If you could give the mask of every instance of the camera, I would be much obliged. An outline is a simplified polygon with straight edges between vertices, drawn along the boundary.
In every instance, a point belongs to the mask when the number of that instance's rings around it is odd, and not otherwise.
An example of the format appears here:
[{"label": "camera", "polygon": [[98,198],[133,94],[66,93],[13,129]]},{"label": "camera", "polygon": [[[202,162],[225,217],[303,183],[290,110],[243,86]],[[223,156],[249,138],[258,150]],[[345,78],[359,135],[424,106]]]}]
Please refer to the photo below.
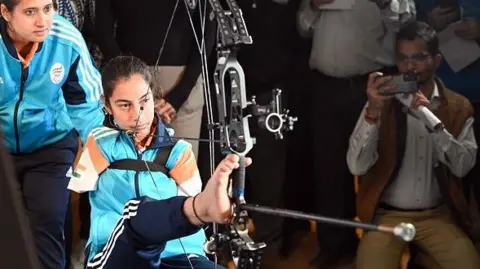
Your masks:
[{"label": "camera", "polygon": [[391,85],[396,85],[395,89],[391,89],[386,91],[382,91],[381,94],[385,96],[390,96],[398,94],[414,93],[418,90],[417,75],[416,73],[412,72],[407,72],[407,73],[395,75],[391,77],[393,78],[380,86],[383,87]]}]

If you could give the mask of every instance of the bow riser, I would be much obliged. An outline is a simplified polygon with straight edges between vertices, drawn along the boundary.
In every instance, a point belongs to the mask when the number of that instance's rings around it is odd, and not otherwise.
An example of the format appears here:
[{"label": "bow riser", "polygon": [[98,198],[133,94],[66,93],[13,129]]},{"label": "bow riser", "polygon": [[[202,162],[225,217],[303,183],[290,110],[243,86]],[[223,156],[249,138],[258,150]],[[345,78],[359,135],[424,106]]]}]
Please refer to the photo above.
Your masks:
[{"label": "bow riser", "polygon": [[253,147],[254,143],[249,131],[248,122],[249,115],[244,114],[247,108],[248,104],[246,97],[245,86],[245,77],[242,68],[236,59],[233,53],[228,53],[222,52],[218,62],[217,68],[214,75],[214,79],[216,88],[218,110],[220,117],[218,126],[220,129],[221,152],[225,154],[234,153],[240,156],[245,156]]}]

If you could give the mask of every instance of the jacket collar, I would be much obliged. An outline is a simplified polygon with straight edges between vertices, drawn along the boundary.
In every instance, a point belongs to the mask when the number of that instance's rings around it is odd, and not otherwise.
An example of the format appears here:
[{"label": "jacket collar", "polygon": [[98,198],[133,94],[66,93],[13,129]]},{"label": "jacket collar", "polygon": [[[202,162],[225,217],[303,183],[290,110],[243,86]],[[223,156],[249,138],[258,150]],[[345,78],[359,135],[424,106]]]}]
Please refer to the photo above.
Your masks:
[{"label": "jacket collar", "polygon": [[158,113],[155,113],[155,115],[157,122],[156,134],[148,148],[158,148],[174,144],[173,138],[172,138],[165,125],[162,121],[161,118]]},{"label": "jacket collar", "polygon": [[[429,108],[435,111],[436,110],[444,103],[443,88],[437,80],[435,80],[433,90],[429,97],[430,102],[430,106]],[[440,87],[442,87],[442,94],[440,94]]]},{"label": "jacket collar", "polygon": [[[7,50],[12,57],[18,60],[18,55],[15,47],[13,43],[13,41],[8,34],[7,29],[7,23],[4,18],[0,16],[0,33],[4,44]],[[40,42],[36,53],[38,53],[42,50],[44,42]]]},{"label": "jacket collar", "polygon": [[[149,145],[142,149],[142,151],[149,149],[155,149],[175,144],[174,143],[174,141],[162,120],[158,113],[155,113],[155,116],[157,123],[156,129],[150,142]],[[127,133],[122,131],[122,133],[126,134]],[[113,127],[117,129],[119,128],[117,127]]]},{"label": "jacket collar", "polygon": [[445,98],[445,93],[446,87],[442,80],[440,78],[436,77],[435,78],[435,85],[437,90],[438,96],[442,103],[446,103],[448,101],[446,97]]}]

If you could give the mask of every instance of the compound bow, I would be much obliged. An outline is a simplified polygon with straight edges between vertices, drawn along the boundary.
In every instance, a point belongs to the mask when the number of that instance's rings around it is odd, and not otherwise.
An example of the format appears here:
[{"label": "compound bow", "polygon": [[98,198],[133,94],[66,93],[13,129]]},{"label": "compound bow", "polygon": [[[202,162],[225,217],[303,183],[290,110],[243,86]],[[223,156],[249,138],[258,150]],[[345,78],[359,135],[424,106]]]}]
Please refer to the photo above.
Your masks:
[{"label": "compound bow", "polygon": [[[254,211],[267,214],[345,226],[391,233],[407,241],[412,240],[415,234],[415,228],[410,223],[402,223],[394,227],[390,227],[336,219],[294,211],[247,204],[245,198],[245,170],[244,159],[253,147],[255,143],[255,138],[251,137],[249,129],[249,118],[254,117],[262,128],[274,134],[277,139],[283,139],[283,132],[292,130],[297,119],[288,115],[289,111],[282,108],[281,95],[281,89],[273,89],[271,102],[265,106],[257,104],[254,96],[249,102],[247,97],[244,72],[236,57],[239,46],[253,43],[252,39],[248,32],[241,10],[235,0],[224,0],[229,9],[225,10],[219,0],[208,0],[218,24],[217,51],[217,65],[213,76],[217,101],[218,117],[218,122],[214,123],[212,110],[205,51],[204,34],[206,11],[206,2],[204,7],[202,16],[202,1],[192,0],[184,0],[187,10],[199,8],[200,16],[202,23],[202,40],[197,42],[202,59],[202,75],[204,79],[204,94],[206,101],[209,126],[210,158],[210,169],[212,174],[214,167],[213,147],[214,139],[214,130],[218,130],[220,134],[220,146],[222,154],[234,153],[240,157],[240,166],[232,178],[232,188],[231,193],[234,215],[225,232],[219,233],[215,223],[212,237],[205,245],[205,251],[210,254],[214,254],[227,247],[237,269],[258,269],[264,248],[266,244],[262,242],[253,242],[248,233],[249,218],[248,211]],[[168,29],[161,51],[168,35]],[[190,12],[189,13],[190,20],[193,28]],[[178,5],[178,1],[174,13]]]},{"label": "compound bow", "polygon": [[232,195],[234,207],[234,219],[224,234],[215,233],[205,247],[207,253],[215,253],[225,245],[229,246],[232,257],[238,269],[259,268],[262,251],[266,247],[266,243],[256,243],[248,236],[248,227],[249,223],[247,209],[241,206],[246,205],[245,196],[245,171],[244,158],[254,146],[256,140],[250,135],[248,117],[256,117],[260,126],[273,133],[277,139],[283,139],[283,132],[293,129],[294,123],[297,119],[288,115],[288,110],[283,110],[281,100],[281,89],[273,89],[273,98],[269,105],[263,106],[256,103],[255,96],[248,102],[247,97],[244,72],[236,58],[236,52],[240,45],[252,43],[252,39],[248,32],[240,9],[234,0],[225,0],[230,10],[224,10],[219,0],[210,0],[218,25],[219,31],[217,52],[218,56],[217,64],[214,75],[214,81],[217,99],[218,123],[212,124],[210,128],[217,128],[220,132],[220,147],[223,154],[236,153],[240,158],[240,166],[233,176],[232,185]]}]

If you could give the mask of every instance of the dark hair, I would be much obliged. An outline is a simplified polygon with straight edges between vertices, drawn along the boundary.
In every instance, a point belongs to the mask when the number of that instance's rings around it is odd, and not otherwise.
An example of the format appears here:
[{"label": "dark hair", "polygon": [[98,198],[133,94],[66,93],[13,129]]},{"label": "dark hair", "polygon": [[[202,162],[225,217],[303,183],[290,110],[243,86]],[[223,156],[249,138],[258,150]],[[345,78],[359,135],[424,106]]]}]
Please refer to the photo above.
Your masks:
[{"label": "dark hair", "polygon": [[106,100],[112,96],[114,88],[119,80],[127,79],[135,75],[141,75],[148,85],[152,86],[152,74],[148,65],[140,59],[136,57],[132,56],[117,56],[106,63],[102,70],[102,82],[103,90]]},{"label": "dark hair", "polygon": [[11,11],[19,4],[20,0],[0,0],[0,4],[2,4],[6,6],[9,11]]},{"label": "dark hair", "polygon": [[422,39],[424,42],[428,52],[433,56],[439,54],[439,41],[438,36],[436,32],[432,27],[427,24],[423,22],[414,21],[410,21],[405,24],[397,34],[396,38],[397,44],[401,41],[413,41],[416,39]]}]

